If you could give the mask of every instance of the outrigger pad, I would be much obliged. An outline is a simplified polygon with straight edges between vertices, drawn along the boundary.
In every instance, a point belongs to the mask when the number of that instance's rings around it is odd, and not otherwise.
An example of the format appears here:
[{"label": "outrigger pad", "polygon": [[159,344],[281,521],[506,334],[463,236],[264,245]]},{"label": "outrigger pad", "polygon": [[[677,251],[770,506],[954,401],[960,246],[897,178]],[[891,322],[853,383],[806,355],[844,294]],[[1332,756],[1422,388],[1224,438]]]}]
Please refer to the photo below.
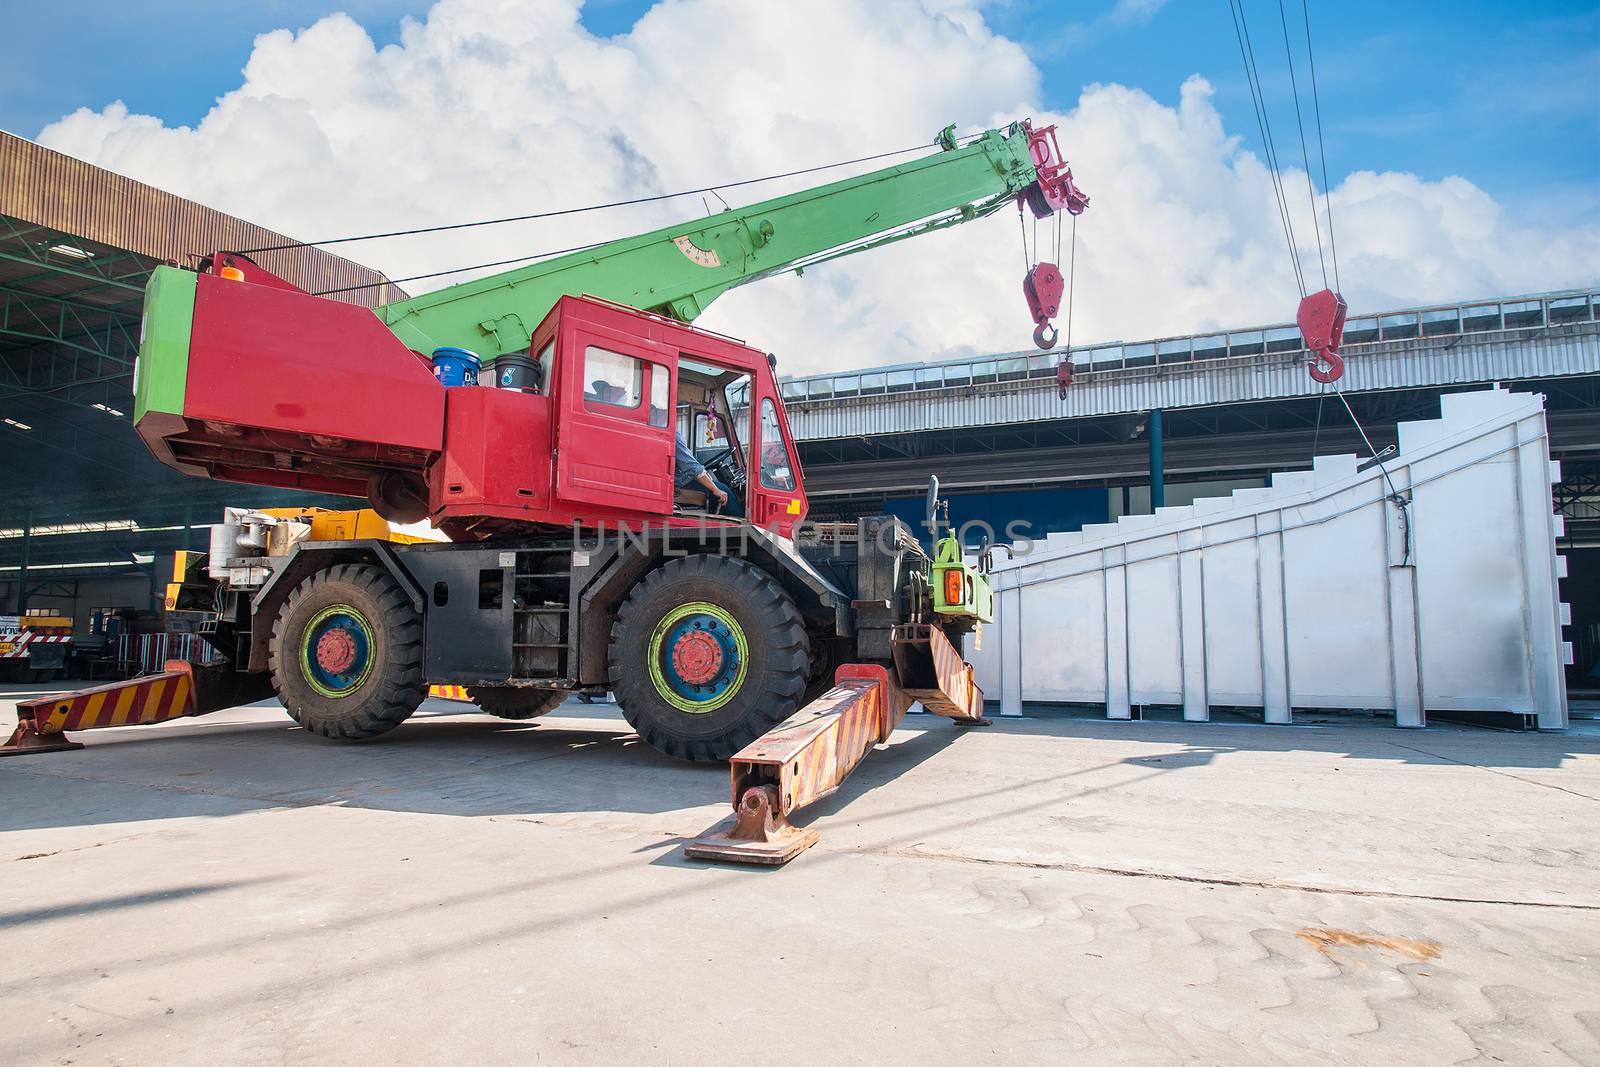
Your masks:
[{"label": "outrigger pad", "polygon": [[42,734],[37,730],[35,721],[30,718],[24,718],[19,721],[10,738],[4,745],[0,745],[0,756],[5,756],[74,750],[83,748],[84,744],[70,740],[60,733]]},{"label": "outrigger pad", "polygon": [[784,864],[817,842],[820,836],[816,830],[793,826],[778,809],[776,788],[770,785],[747,788],[729,826],[728,819],[718,825],[725,828],[709,832],[685,847],[685,857],[692,859],[776,866]]}]

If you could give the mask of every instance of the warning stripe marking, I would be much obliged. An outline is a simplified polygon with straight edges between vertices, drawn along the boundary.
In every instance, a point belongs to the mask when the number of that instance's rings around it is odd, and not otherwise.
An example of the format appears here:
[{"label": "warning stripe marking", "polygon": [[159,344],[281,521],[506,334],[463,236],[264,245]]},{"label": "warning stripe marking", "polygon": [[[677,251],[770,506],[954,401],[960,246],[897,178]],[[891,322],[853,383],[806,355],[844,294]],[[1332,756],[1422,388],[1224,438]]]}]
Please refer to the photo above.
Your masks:
[{"label": "warning stripe marking", "polygon": [[78,728],[87,728],[99,726],[99,714],[110,694],[102,692],[93,694],[88,700],[79,717],[80,721],[72,725]]},{"label": "warning stripe marking", "polygon": [[784,799],[786,810],[793,810],[808,804],[839,784],[861,760],[870,747],[881,738],[881,686],[854,680],[841,682],[840,688],[851,691],[839,703],[843,705],[822,728],[816,731],[786,769],[789,789]]},{"label": "warning stripe marking", "polygon": [[126,722],[128,714],[132,707],[135,697],[141,694],[139,689],[129,688],[119,694],[107,725],[114,726],[122,725]]},{"label": "warning stripe marking", "polygon": [[0,633],[0,645],[7,646],[6,650],[0,653],[0,659],[20,659],[29,658],[29,648],[34,645],[65,644],[70,643],[73,637],[69,634],[52,634],[29,630]]},{"label": "warning stripe marking", "polygon": [[170,672],[34,703],[33,716],[41,734],[78,730],[149,724],[183,716],[188,712],[191,683],[188,673]]}]

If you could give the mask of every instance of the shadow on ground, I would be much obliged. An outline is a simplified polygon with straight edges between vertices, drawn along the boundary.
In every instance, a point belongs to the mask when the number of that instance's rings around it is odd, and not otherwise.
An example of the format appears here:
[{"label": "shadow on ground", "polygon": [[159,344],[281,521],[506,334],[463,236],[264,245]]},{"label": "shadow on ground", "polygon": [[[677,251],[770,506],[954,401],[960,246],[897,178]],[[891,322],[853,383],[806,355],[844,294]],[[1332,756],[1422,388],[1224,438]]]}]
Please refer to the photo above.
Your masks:
[{"label": "shadow on ground", "polygon": [[[551,716],[531,722],[496,720],[432,699],[409,722],[379,739],[354,745],[308,737],[272,703],[159,726],[84,732],[85,750],[0,759],[0,831],[226,815],[271,808],[334,805],[452,816],[544,817],[583,812],[651,815],[706,807],[711,818],[730,801],[727,765],[687,763],[662,755],[640,741],[613,707],[569,703]],[[1099,741],[1139,742],[1149,753],[1113,760],[1156,774],[1198,767],[1234,751],[1307,751],[1414,764],[1551,768],[1578,754],[1600,754],[1600,733],[1508,734],[1457,726],[1405,731],[1371,722],[1361,729],[1321,730],[1310,724],[1282,728],[1249,723],[1116,722],[1057,710],[1034,710],[1024,718],[997,718],[991,727],[969,731],[932,715],[909,715],[892,744],[872,754],[836,793],[811,807],[797,821],[806,822],[838,812],[853,801],[896,780],[953,744],[984,746],[1012,735],[1043,736],[1073,747],[1078,760]],[[1045,783],[1062,773],[1045,752],[1029,779]]]}]

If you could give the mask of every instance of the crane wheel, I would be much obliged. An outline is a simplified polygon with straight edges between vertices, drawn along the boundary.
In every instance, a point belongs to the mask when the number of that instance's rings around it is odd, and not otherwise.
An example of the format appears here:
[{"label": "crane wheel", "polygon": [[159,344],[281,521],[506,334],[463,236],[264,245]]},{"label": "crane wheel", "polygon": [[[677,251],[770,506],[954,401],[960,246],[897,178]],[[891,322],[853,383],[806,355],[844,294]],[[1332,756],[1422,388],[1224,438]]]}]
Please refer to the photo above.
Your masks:
[{"label": "crane wheel", "polygon": [[836,668],[849,659],[850,641],[829,635],[825,637],[813,634],[811,638],[810,661],[803,703],[810,703],[833,687]]},{"label": "crane wheel", "polygon": [[309,732],[332,739],[357,740],[373,737],[393,729],[409,717],[427,695],[428,687],[423,672],[423,633],[420,615],[387,572],[372,565],[340,564],[308,576],[288,596],[274,621],[268,661],[274,685],[291,717]]},{"label": "crane wheel", "polygon": [[468,687],[467,694],[486,714],[500,718],[512,720],[528,720],[544,715],[558,708],[569,695],[566,691],[524,687]]},{"label": "crane wheel", "polygon": [[608,680],[626,719],[646,743],[667,754],[692,761],[724,761],[799,708],[806,687],[810,657],[808,637],[795,603],[772,576],[743,559],[714,555],[697,555],[674,559],[644,577],[622,605],[611,630]]}]

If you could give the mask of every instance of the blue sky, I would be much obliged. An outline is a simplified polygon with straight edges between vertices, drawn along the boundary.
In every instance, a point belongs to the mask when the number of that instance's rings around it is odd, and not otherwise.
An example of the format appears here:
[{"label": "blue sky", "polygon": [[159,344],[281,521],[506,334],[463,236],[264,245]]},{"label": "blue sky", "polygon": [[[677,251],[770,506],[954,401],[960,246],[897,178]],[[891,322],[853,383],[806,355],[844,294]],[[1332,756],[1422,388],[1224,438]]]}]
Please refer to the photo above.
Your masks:
[{"label": "blue sky", "polygon": [[[646,31],[623,37],[650,6],[642,0],[591,0],[581,11],[586,30],[615,43],[600,49],[565,23],[574,0],[448,0],[406,46],[370,63],[367,41],[397,43],[403,18],[429,12],[424,0],[260,0],[252,4],[56,0],[8,6],[0,38],[0,126],[34,137],[48,125],[51,146],[286,234],[309,237],[518,214],[533,204],[571,206],[758,174],[922,141],[947,122],[978,125],[1028,109],[1063,125],[1063,145],[1093,203],[1075,234],[1075,340],[1142,338],[1289,319],[1298,295],[1225,0],[662,0]],[[1344,269],[1337,281],[1357,313],[1600,284],[1600,0],[1531,5],[1310,0],[1333,193]],[[778,338],[802,370],[897,362],[1014,348],[1020,303],[1015,222],[953,229],[727,294],[706,324],[737,336]],[[670,203],[606,217],[576,216],[343,247],[349,255],[396,278],[665,225],[695,208]],[[1283,165],[1301,163],[1276,0],[1246,0]],[[958,30],[931,10],[969,20],[974,3],[1001,40]],[[1321,268],[1320,235],[1302,213],[1295,243]],[[292,39],[285,33],[254,50],[258,34],[306,28],[339,9],[348,14]],[[219,95],[243,88],[203,129],[193,129]],[[1287,202],[1295,214],[1312,210],[1298,175]],[[1301,4],[1281,0],[1293,26]]]},{"label": "blue sky", "polygon": [[[1431,179],[1459,173],[1538,222],[1600,213],[1600,4],[1547,0],[1535,5],[1466,0],[1402,3],[1312,1],[1311,12],[1332,180],[1356,169],[1403,170]],[[413,0],[264,0],[239,6],[178,0],[163,5],[168,17],[153,20],[147,7],[116,0],[64,0],[51,4],[11,4],[0,44],[0,127],[28,136],[81,105],[96,109],[121,98],[133,111],[158,115],[169,125],[195,123],[219,94],[235,86],[256,34],[279,27],[300,28],[332,10],[348,11],[382,44],[395,39],[402,15],[424,13],[430,4]],[[1089,82],[1104,81],[1137,86],[1164,103],[1175,103],[1184,77],[1197,72],[1213,82],[1227,127],[1254,146],[1258,138],[1225,0],[1002,0],[984,8],[991,26],[1025,45],[1044,75],[1045,104],[1066,108]],[[1293,116],[1275,3],[1247,0],[1280,143],[1289,136]],[[589,0],[583,21],[596,34],[624,33],[650,4],[641,0]]]},{"label": "blue sky", "polygon": [[[1431,179],[1461,173],[1500,199],[1551,223],[1567,212],[1600,215],[1600,5],[1557,0],[1536,3],[1343,1],[1313,3],[1312,16],[1332,181],[1353,170],[1406,170]],[[269,0],[245,6],[179,0],[165,5],[169,18],[150,19],[149,8],[116,0],[68,0],[10,6],[0,47],[0,127],[29,136],[76,107],[102,108],[116,99],[171,125],[198,121],[219,93],[233,87],[256,34],[280,27],[301,27],[331,11],[348,11],[382,44],[394,40],[401,17],[428,10],[419,0]],[[1255,145],[1258,138],[1225,0],[1096,0],[1079,4],[1047,0],[1003,0],[985,8],[991,26],[1027,46],[1045,76],[1046,103],[1066,107],[1086,82],[1117,82],[1138,87],[1170,105],[1188,74],[1211,78],[1229,130]],[[1276,4],[1247,0],[1279,138],[1286,138],[1293,117]],[[639,0],[589,0],[583,20],[597,34],[624,33],[650,4]]]}]

